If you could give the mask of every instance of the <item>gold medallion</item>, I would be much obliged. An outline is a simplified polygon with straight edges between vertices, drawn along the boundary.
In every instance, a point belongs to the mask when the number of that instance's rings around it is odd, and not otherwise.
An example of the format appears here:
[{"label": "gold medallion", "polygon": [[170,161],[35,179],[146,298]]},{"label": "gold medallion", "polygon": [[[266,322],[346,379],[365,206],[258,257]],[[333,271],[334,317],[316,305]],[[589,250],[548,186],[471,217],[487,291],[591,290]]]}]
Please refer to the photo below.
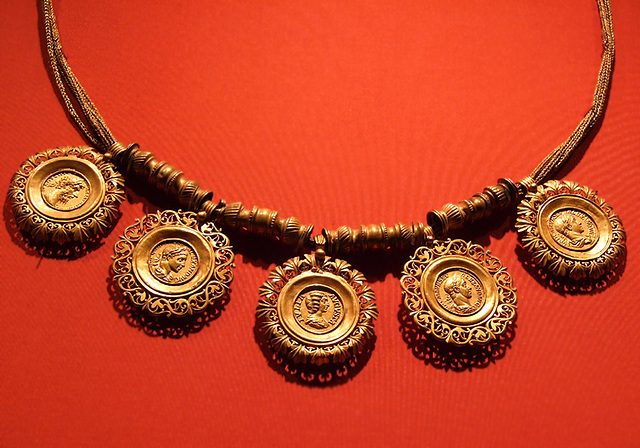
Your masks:
[{"label": "gold medallion", "polygon": [[550,270],[556,276],[566,276],[578,280],[586,277],[596,279],[615,268],[626,252],[626,236],[621,221],[609,205],[597,195],[595,191],[572,182],[562,182],[553,180],[538,187],[537,191],[528,194],[518,207],[516,226],[523,247],[533,254],[533,259],[537,264]]},{"label": "gold medallion", "polygon": [[353,355],[361,352],[366,342],[373,334],[373,325],[378,313],[373,292],[366,283],[364,276],[343,260],[306,255],[291,259],[272,271],[268,279],[260,289],[260,299],[256,315],[273,349],[288,356],[296,363],[307,363],[323,364],[328,362],[341,363]]},{"label": "gold medallion", "polygon": [[515,320],[517,299],[510,275],[500,261],[479,245],[461,240],[436,241],[429,247],[419,247],[411,259],[405,264],[401,281],[404,303],[415,323],[427,332],[439,339],[458,345],[486,344],[495,339],[507,329],[508,325]]},{"label": "gold medallion", "polygon": [[127,228],[114,248],[115,252],[113,266],[114,278],[128,300],[134,305],[153,315],[176,316],[188,315],[202,311],[227,293],[233,277],[232,269],[234,256],[227,238],[211,223],[200,224],[195,213],[167,210],[146,216]]},{"label": "gold medallion", "polygon": [[59,245],[84,243],[103,236],[118,217],[120,204],[124,199],[124,180],[112,164],[104,160],[102,155],[87,147],[65,147],[39,153],[26,160],[12,178],[8,196],[19,228],[38,244],[55,243]]}]

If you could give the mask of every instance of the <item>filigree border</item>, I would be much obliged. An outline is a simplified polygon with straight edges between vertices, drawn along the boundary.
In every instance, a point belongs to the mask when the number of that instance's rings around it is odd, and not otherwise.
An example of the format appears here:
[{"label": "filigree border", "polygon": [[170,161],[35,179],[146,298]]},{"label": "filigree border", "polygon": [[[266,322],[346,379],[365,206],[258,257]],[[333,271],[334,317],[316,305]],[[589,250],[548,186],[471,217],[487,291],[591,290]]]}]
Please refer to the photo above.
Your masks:
[{"label": "filigree border", "polygon": [[[11,180],[8,196],[18,227],[36,242],[43,244],[52,243],[63,245],[70,243],[77,244],[82,244],[103,236],[117,219],[119,215],[119,206],[125,198],[123,177],[116,171],[114,166],[105,160],[103,156],[89,147],[64,147],[37,153],[25,161],[14,175]],[[43,216],[31,207],[27,200],[26,189],[29,177],[38,166],[46,161],[59,157],[75,157],[89,162],[95,165],[101,174],[105,184],[105,196],[99,207],[89,216],[66,222],[59,222],[53,221]]]},{"label": "filigree border", "polygon": [[[373,291],[367,283],[363,274],[352,268],[350,264],[342,260],[329,258],[319,261],[312,255],[307,254],[302,257],[296,257],[289,260],[274,269],[270,274],[268,279],[260,288],[261,299],[258,304],[256,315],[260,327],[266,334],[273,349],[288,356],[293,362],[322,364],[327,362],[342,363],[352,356],[362,351],[365,344],[373,335],[374,321],[378,315]],[[300,340],[290,335],[284,328],[278,316],[277,305],[280,293],[286,284],[297,276],[307,271],[331,273],[344,279],[354,291],[359,302],[360,308],[357,325],[351,334],[336,344],[325,346],[315,346]]]},{"label": "filigree border", "polygon": [[[112,268],[115,280],[126,298],[135,306],[153,315],[174,316],[182,316],[200,312],[226,295],[229,291],[230,284],[233,279],[234,255],[227,237],[218,230],[213,223],[208,222],[200,225],[196,213],[166,210],[153,214],[148,214],[134,224],[126,228],[119,241],[115,244]],[[168,298],[160,297],[145,289],[134,276],[132,255],[137,244],[144,236],[154,229],[161,226],[184,226],[199,231],[211,245],[213,250],[213,270],[210,278],[207,283],[196,292],[190,294]]]},{"label": "filigree border", "polygon": [[[599,278],[604,274],[614,269],[626,254],[626,234],[619,218],[608,203],[598,196],[596,191],[573,182],[552,180],[538,187],[537,191],[528,194],[518,207],[515,227],[518,233],[523,248],[532,253],[533,260],[541,267],[549,269],[554,275],[563,277],[568,276],[577,281],[586,277],[593,279]],[[603,254],[591,260],[573,260],[564,256],[551,248],[543,239],[538,228],[538,213],[543,204],[548,200],[559,195],[574,195],[587,199],[600,208],[609,220],[612,228],[612,238],[609,246]]]},{"label": "filigree border", "polygon": [[[487,344],[501,335],[516,318],[517,299],[511,276],[498,258],[493,256],[481,246],[463,240],[434,241],[430,247],[423,246],[418,248],[410,260],[405,264],[400,281],[403,292],[403,302],[414,322],[428,333],[441,340],[460,346],[464,345]],[[443,319],[430,309],[426,300],[422,295],[420,283],[422,275],[430,264],[440,258],[448,255],[455,255],[467,257],[477,263],[489,272],[496,284],[498,292],[498,302],[495,311],[483,321],[468,326],[454,324]]]}]

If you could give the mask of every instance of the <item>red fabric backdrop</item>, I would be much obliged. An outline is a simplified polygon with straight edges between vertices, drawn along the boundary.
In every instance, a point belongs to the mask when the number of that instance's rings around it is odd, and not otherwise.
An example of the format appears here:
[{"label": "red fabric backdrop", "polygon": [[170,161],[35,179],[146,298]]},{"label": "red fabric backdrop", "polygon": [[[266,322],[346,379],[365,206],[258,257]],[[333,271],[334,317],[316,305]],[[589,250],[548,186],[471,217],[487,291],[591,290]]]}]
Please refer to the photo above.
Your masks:
[{"label": "red fabric backdrop", "polygon": [[[0,234],[2,305],[0,316],[1,446],[429,446],[630,446],[638,443],[640,410],[637,300],[639,212],[637,186],[640,157],[640,5],[633,0],[618,0],[612,4],[618,53],[606,117],[592,142],[561,175],[596,189],[619,213],[629,236],[629,256],[617,280],[600,294],[561,294],[530,275],[521,262],[515,232],[507,226],[490,226],[474,238],[509,266],[519,292],[519,315],[513,339],[487,358],[482,352],[460,359],[403,340],[398,279],[405,256],[372,255],[349,260],[370,279],[380,309],[374,351],[347,379],[327,388],[307,385],[273,367],[254,334],[257,292],[271,268],[292,255],[275,245],[233,235],[237,265],[230,300],[216,319],[182,337],[166,337],[128,315],[108,279],[112,247],[125,227],[158,205],[130,191],[117,226],[98,249],[75,261],[42,258],[15,238],[15,224],[3,197],[5,228]],[[420,221],[429,209],[469,197],[500,177],[521,178],[571,133],[590,105],[601,53],[598,15],[594,1],[348,2],[122,1],[101,2],[55,1],[63,42],[70,64],[120,141],[140,143],[228,201],[268,207],[319,227]],[[84,144],[56,97],[43,57],[37,1],[2,1],[2,43],[0,129],[2,160],[0,177],[6,188],[13,172],[30,154],[53,147]]]}]

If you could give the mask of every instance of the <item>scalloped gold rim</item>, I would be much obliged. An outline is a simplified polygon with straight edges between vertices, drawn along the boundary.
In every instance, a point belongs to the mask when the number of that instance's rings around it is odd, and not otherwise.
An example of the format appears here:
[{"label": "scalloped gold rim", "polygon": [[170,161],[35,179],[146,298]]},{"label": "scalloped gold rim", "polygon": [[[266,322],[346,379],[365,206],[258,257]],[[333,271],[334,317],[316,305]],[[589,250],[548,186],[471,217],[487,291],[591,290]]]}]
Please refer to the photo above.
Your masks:
[{"label": "scalloped gold rim", "polygon": [[[25,161],[13,176],[8,193],[8,197],[19,229],[28,235],[37,243],[46,244],[54,243],[59,245],[74,244],[82,244],[103,236],[118,218],[119,214],[119,206],[125,198],[123,177],[118,173],[112,164],[104,160],[103,156],[89,147],[63,147],[37,153]],[[100,204],[88,215],[69,220],[55,220],[48,216],[44,215],[32,206],[28,200],[26,189],[29,183],[29,179],[33,172],[43,163],[61,157],[73,157],[88,163],[93,163],[104,181],[104,196]]]},{"label": "scalloped gold rim", "polygon": [[[445,241],[434,241],[431,247],[422,246],[418,248],[404,267],[400,281],[402,289],[404,305],[417,325],[436,338],[458,346],[487,344],[504,332],[516,318],[517,299],[511,276],[498,258],[491,255],[480,246],[463,240],[447,240]],[[428,301],[422,294],[422,277],[432,263],[450,255],[468,258],[488,273],[495,283],[497,296],[494,310],[482,321],[466,325],[447,320],[430,308]]]},{"label": "scalloped gold rim", "polygon": [[[153,214],[149,214],[125,229],[124,233],[114,247],[114,260],[112,266],[114,278],[126,298],[135,306],[153,315],[174,316],[183,316],[201,312],[228,293],[230,284],[233,279],[234,256],[228,238],[217,229],[213,223],[199,224],[196,213],[167,210]],[[152,231],[165,226],[181,226],[198,231],[211,246],[213,254],[213,267],[207,280],[193,292],[171,295],[160,296],[144,286],[134,274],[132,258],[137,245],[143,237]]]},{"label": "scalloped gold rim", "polygon": [[[292,258],[274,269],[270,274],[268,280],[260,287],[260,297],[256,313],[260,327],[265,333],[273,349],[286,355],[296,363],[308,363],[323,364],[328,362],[342,363],[352,356],[361,352],[365,344],[373,335],[374,321],[378,315],[374,294],[361,273],[342,260],[329,258],[319,261],[312,255]],[[352,288],[359,303],[359,310],[356,327],[336,344],[317,345],[296,337],[285,329],[278,312],[278,304],[280,293],[287,283],[304,273],[311,271],[319,274],[328,273],[340,277]]]},{"label": "scalloped gold rim", "polygon": [[[620,262],[626,253],[626,234],[619,218],[608,203],[598,196],[596,191],[573,182],[552,180],[538,187],[536,191],[528,194],[518,207],[517,211],[516,228],[522,247],[531,253],[535,263],[542,267],[547,269],[554,275],[560,277],[569,277],[575,280],[580,280],[585,278],[598,279],[608,272],[612,271]],[[611,228],[611,235],[607,247],[592,259],[577,259],[564,255],[545,240],[538,225],[538,214],[547,202],[562,195],[579,197],[587,201],[600,210],[609,221]]]}]

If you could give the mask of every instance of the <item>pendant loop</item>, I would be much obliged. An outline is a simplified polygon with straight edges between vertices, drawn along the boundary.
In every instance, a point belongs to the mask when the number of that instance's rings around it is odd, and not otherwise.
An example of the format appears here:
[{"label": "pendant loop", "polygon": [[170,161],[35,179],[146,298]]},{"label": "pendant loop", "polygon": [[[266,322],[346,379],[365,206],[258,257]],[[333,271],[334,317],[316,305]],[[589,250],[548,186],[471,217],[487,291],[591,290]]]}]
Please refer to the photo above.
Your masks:
[{"label": "pendant loop", "polygon": [[87,147],[64,147],[38,153],[26,160],[12,178],[8,196],[19,228],[24,232],[36,243],[64,245],[85,243],[101,237],[108,231],[119,216],[119,205],[124,199],[124,180],[112,164],[107,162],[102,155]]},{"label": "pendant loop", "polygon": [[265,332],[273,349],[286,355],[297,363],[323,364],[328,362],[341,363],[353,355],[361,352],[365,344],[373,334],[373,326],[378,314],[374,294],[361,273],[342,260],[305,254],[303,257],[296,257],[275,268],[260,289],[261,298],[256,313],[260,326]]},{"label": "pendant loop", "polygon": [[586,278],[596,279],[613,270],[620,262],[626,253],[626,235],[620,219],[607,202],[597,196],[597,192],[573,182],[552,180],[538,187],[537,191],[529,193],[518,207],[517,214],[516,227],[522,246],[533,254],[533,259],[538,265],[551,271],[554,275],[579,280]]},{"label": "pendant loop", "polygon": [[115,255],[112,267],[116,281],[125,296],[132,304],[153,315],[182,316],[200,312],[226,295],[233,277],[232,269],[234,256],[227,238],[210,222],[200,224],[195,213],[167,210],[153,214],[149,214],[125,229],[124,233],[114,247]]},{"label": "pendant loop", "polygon": [[403,290],[404,305],[416,324],[434,337],[459,346],[465,345],[484,344],[496,339],[515,320],[517,299],[510,275],[500,261],[479,245],[462,240],[436,240],[428,247],[419,247],[411,258],[405,265],[400,282]]}]

